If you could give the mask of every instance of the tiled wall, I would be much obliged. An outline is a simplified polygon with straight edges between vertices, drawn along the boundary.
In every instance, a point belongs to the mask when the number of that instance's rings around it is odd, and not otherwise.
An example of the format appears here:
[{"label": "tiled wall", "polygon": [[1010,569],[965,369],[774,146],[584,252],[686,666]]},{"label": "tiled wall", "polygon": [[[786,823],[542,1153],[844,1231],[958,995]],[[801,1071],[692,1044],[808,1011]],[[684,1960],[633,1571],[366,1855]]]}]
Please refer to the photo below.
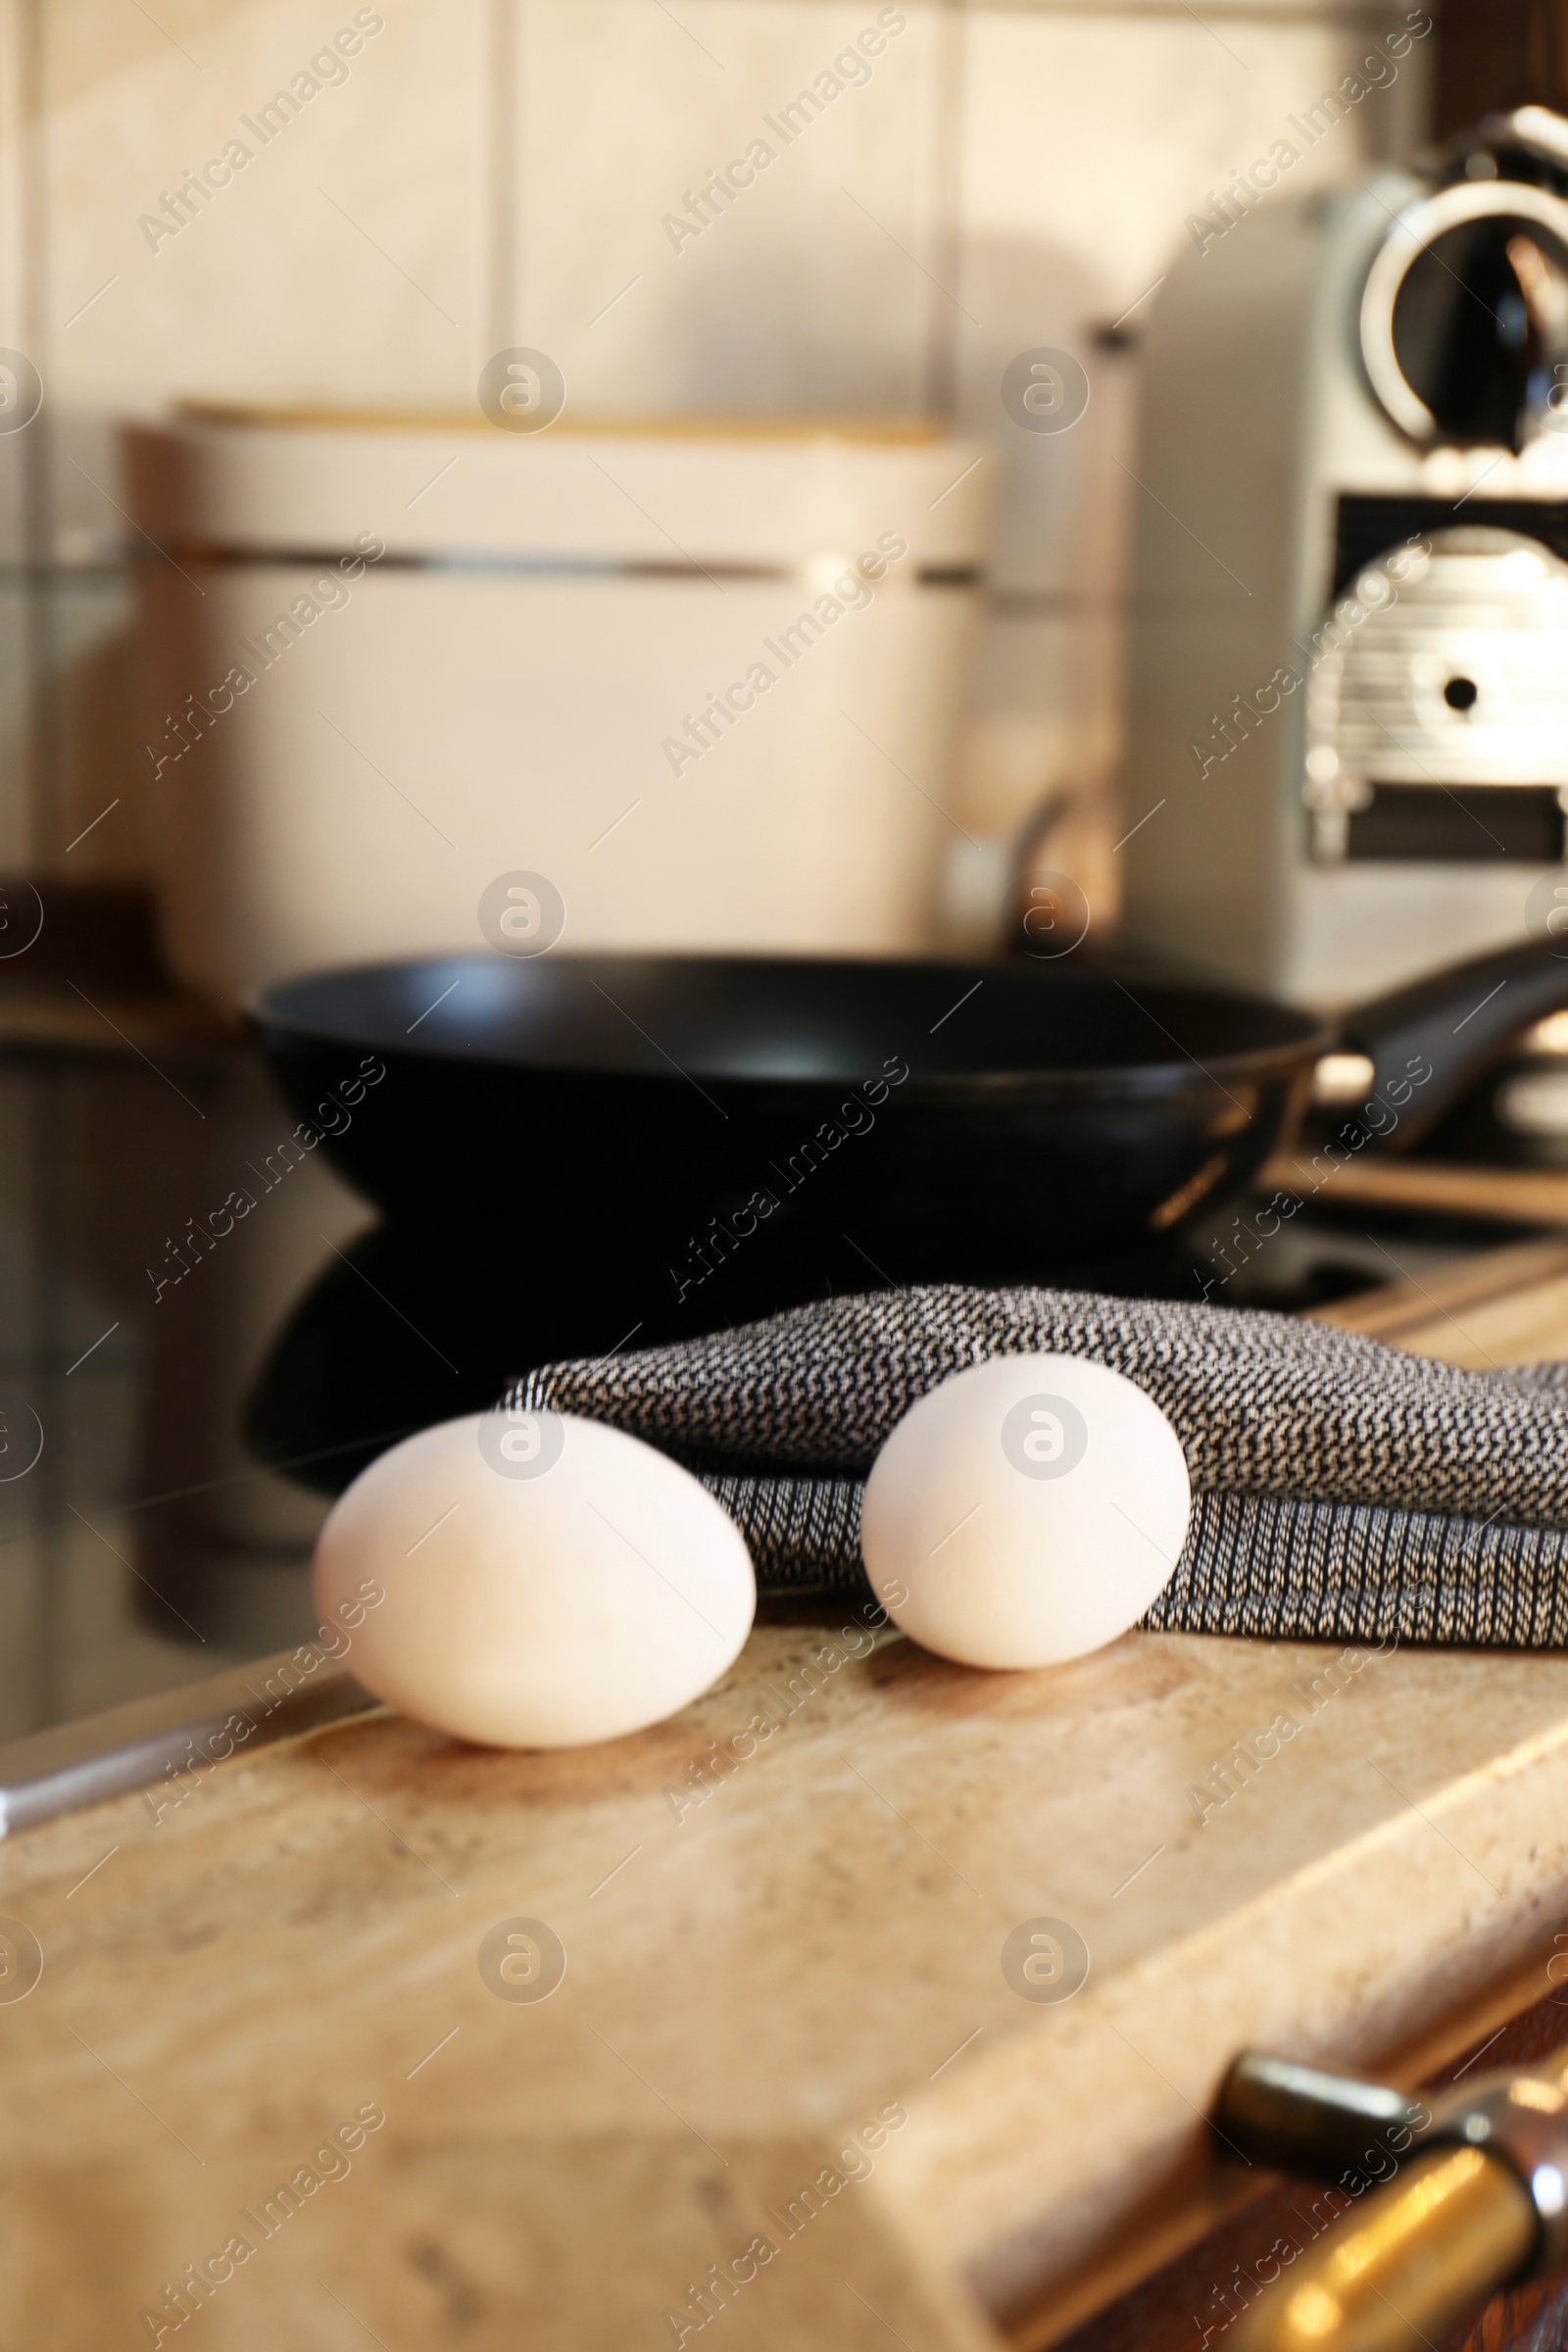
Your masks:
[{"label": "tiled wall", "polygon": [[[1093,798],[1071,857],[1091,863],[1111,837],[1120,712],[1121,612],[1136,430],[1140,307],[1193,211],[1404,10],[1328,0],[1152,0],[1072,7],[837,0],[376,0],[360,53],[265,147],[242,124],[357,18],[350,0],[0,0],[0,343],[29,353],[47,385],[40,426],[0,441],[0,859],[99,875],[135,871],[145,758],[126,730],[131,566],[149,557],[122,513],[112,419],[176,398],[470,407],[479,367],[497,347],[526,341],[558,359],[579,412],[862,410],[942,413],[999,439],[1002,534],[957,805],[973,830],[1000,834],[1048,788],[1071,782]],[[664,219],[880,15],[891,32],[884,52],[717,221],[676,244]],[[1430,44],[1300,163],[1296,188],[1411,148],[1421,137]],[[1047,343],[1080,354],[1094,392],[1082,425],[1061,437],[1008,433],[997,400],[1000,371],[1018,350]],[[150,243],[139,218],[236,135],[255,151],[242,172],[175,236]]]}]

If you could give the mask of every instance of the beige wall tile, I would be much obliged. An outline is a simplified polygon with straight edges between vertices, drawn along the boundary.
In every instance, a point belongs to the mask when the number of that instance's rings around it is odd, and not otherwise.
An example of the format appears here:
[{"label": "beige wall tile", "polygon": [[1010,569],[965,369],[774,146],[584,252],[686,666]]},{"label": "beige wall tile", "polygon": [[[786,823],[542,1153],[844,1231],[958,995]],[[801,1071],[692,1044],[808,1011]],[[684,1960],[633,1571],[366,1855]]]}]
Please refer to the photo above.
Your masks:
[{"label": "beige wall tile", "polygon": [[[1194,20],[1044,15],[986,8],[970,20],[964,98],[959,284],[966,310],[983,322],[959,321],[960,415],[966,427],[999,433],[1008,472],[997,575],[1004,584],[1071,593],[1115,591],[1124,540],[1112,461],[1132,465],[1136,403],[1127,396],[1127,370],[1097,354],[1091,331],[1135,309],[1126,325],[1136,335],[1150,292],[1209,194],[1285,133],[1286,118],[1338,79],[1369,44],[1343,24],[1226,20],[1212,34]],[[1063,436],[1023,434],[1005,420],[999,396],[1003,369],[1021,349],[1055,345],[1076,354],[1090,374],[1094,393],[1082,425]],[[1410,127],[1402,111],[1428,61],[1415,49],[1390,89],[1375,94],[1303,156],[1281,186],[1281,195],[1355,174]]]},{"label": "beige wall tile", "polygon": [[[470,399],[481,352],[488,166],[483,0],[359,10],[363,26],[381,23],[356,56],[330,64],[333,36],[355,24],[356,0],[278,0],[210,12],[167,39],[139,37],[110,72],[88,73],[82,53],[99,44],[104,11],[90,0],[51,0],[45,168],[49,267],[45,373],[62,408],[145,413],[182,395],[241,402],[455,403]],[[251,157],[172,238],[140,227],[188,168],[202,169],[237,139]],[[260,110],[303,75],[327,83],[264,143]]]},{"label": "beige wall tile", "polygon": [[[944,12],[906,0],[891,11],[875,0],[684,0],[675,14],[640,0],[524,0],[519,47],[517,339],[546,348],[564,369],[574,402],[588,412],[877,409],[908,413],[925,405],[933,306],[947,303],[929,277],[940,211],[937,172]],[[760,139],[775,157],[696,237],[665,226],[714,167],[726,167]],[[786,143],[780,112],[819,81],[882,15],[891,28],[882,54],[838,71],[847,86]]]}]

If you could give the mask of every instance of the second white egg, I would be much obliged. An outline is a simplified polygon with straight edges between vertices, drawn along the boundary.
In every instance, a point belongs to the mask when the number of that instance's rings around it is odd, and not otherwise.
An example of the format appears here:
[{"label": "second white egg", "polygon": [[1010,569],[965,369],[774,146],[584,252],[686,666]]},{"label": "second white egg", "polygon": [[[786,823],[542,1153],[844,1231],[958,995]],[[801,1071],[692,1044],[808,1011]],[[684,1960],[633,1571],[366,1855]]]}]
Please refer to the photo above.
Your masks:
[{"label": "second white egg", "polygon": [[964,1664],[1021,1669],[1072,1659],[1105,1643],[1138,1622],[1173,1574],[1185,1538],[1192,1494],[1182,1446],[1168,1419],[1139,1387],[1112,1370],[1077,1356],[1035,1354],[997,1357],[957,1374],[917,1401],[892,1431],[873,1464],[863,1499],[862,1553],[874,1591],[902,1629],[928,1648]]}]

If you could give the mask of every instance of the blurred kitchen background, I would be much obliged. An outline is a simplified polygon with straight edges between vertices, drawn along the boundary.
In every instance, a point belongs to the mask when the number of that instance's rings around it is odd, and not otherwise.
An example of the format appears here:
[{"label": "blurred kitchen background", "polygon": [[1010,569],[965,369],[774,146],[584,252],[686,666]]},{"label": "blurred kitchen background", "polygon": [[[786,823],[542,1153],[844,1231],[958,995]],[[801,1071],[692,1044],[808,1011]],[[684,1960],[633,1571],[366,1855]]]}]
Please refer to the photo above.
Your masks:
[{"label": "blurred kitchen background", "polygon": [[[397,1365],[439,1355],[437,1281],[356,1250],[372,1217],[318,1158],[272,1172],[291,1121],[244,1043],[233,1005],[255,978],[369,952],[481,945],[471,910],[504,859],[482,843],[427,937],[413,912],[469,846],[458,813],[518,795],[546,812],[592,728],[631,727],[652,769],[690,782],[661,726],[707,758],[700,716],[789,609],[756,602],[793,566],[842,606],[842,636],[802,674],[797,723],[724,742],[707,775],[741,779],[759,826],[808,804],[821,830],[781,837],[766,906],[734,893],[717,790],[691,821],[715,877],[701,907],[665,918],[681,854],[628,823],[615,844],[617,798],[577,811],[574,872],[618,875],[569,938],[715,942],[1000,952],[1010,856],[1035,809],[1056,808],[1048,860],[1113,933],[1123,834],[1130,562],[1139,512],[1142,339],[1189,225],[1377,45],[1398,65],[1301,146],[1288,196],[1354,185],[1494,107],[1557,94],[1537,10],[1365,5],[1363,0],[1104,0],[1099,6],[777,0],[0,0],[0,1739],[308,1637],[310,1544],[342,1456],[326,1409],[343,1379],[309,1312],[325,1274],[369,1316],[362,1436],[400,1434]],[[369,529],[348,617],[316,593],[315,636],[253,705],[218,702],[235,643],[250,642]],[[1068,430],[1022,429],[1004,378],[1038,353],[1067,354],[1088,403]],[[669,696],[605,692],[581,597],[598,579]],[[478,708],[491,637],[532,680],[527,772],[507,773],[508,696]],[[495,372],[524,351],[530,399],[564,391],[561,434],[497,432]],[[698,573],[729,605],[713,648],[662,635],[675,583]],[[694,553],[681,537],[726,462],[715,421],[761,486],[709,498],[715,532]],[[215,851],[195,792],[211,738],[220,746],[233,821]],[[760,136],[775,160],[721,205],[704,190]],[[254,1177],[258,1213],[213,1243],[216,1204]],[[892,524],[873,619],[850,584]],[[516,520],[498,486],[514,459],[539,486]],[[779,110],[837,83],[784,137]],[[162,945],[147,887],[156,864],[167,884]],[[557,870],[532,837],[511,862]]]},{"label": "blurred kitchen background", "polygon": [[[999,526],[952,811],[979,841],[1004,834],[1053,784],[1069,783],[1088,805],[1056,862],[1099,872],[1114,828],[1141,326],[1185,222],[1407,11],[1330,0],[1231,4],[900,6],[907,27],[719,221],[675,249],[662,221],[878,18],[869,0],[398,0],[361,51],[206,212],[153,249],[139,224],[355,16],[312,1],[0,0],[0,342],[31,357],[47,388],[45,412],[4,470],[0,870],[125,882],[144,871],[150,767],[133,682],[136,570],[150,551],[127,517],[120,423],[180,402],[471,412],[480,368],[499,350],[537,346],[560,365],[572,417],[844,415],[942,419],[997,443]],[[1429,39],[1295,168],[1292,194],[1410,153],[1429,132],[1437,50]],[[1043,345],[1080,354],[1094,388],[1082,424],[1060,436],[1004,433],[998,380],[1015,354]]]}]

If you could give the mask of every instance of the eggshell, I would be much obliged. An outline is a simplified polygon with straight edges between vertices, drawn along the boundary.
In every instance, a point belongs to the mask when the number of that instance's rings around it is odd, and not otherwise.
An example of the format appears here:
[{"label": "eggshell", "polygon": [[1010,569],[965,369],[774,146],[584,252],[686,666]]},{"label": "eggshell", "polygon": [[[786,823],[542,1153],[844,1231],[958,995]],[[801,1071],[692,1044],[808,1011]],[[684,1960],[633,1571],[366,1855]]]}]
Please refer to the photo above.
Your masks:
[{"label": "eggshell", "polygon": [[863,1500],[862,1552],[874,1590],[898,1624],[924,1646],[960,1662],[989,1668],[1023,1668],[1068,1660],[1111,1641],[1141,1618],[1173,1574],[1185,1537],[1192,1494],[1182,1447],[1167,1418],[1142,1390],[1119,1374],[1085,1359],[1056,1354],[1000,1356],[954,1376],[914,1404],[890,1434],[873,1465]]},{"label": "eggshell", "polygon": [[[500,1412],[468,1416],[428,1429],[380,1456],[342,1495],[323,1526],[315,1556],[315,1591],[321,1623],[353,1625],[350,1666],[370,1690],[412,1717],[467,1740],[501,1746],[557,1747],[609,1740],[665,1718],[702,1693],[735,1659],[755,1618],[756,1582],[746,1544],[734,1524],[694,1476],[641,1441],[602,1424],[551,1414]],[[365,1608],[365,1584],[384,1592],[384,1599]]]}]

